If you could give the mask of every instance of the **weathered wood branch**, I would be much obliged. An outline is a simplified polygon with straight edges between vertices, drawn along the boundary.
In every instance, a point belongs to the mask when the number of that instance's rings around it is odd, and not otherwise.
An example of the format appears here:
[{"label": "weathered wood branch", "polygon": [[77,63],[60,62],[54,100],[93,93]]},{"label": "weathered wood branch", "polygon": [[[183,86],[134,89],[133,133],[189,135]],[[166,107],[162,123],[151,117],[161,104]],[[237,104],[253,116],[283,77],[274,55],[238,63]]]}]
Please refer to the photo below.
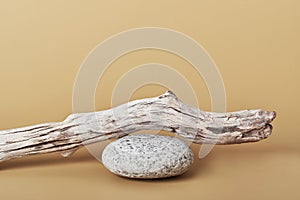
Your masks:
[{"label": "weathered wood branch", "polygon": [[72,114],[62,122],[48,123],[8,130],[0,131],[0,162],[20,157],[44,153],[59,152],[64,156],[69,156],[73,152],[84,145],[98,142],[114,138],[118,138],[133,132],[141,130],[163,130],[172,132],[181,136],[195,143],[233,144],[259,141],[266,138],[271,134],[272,128],[270,124],[275,117],[275,112],[270,112],[262,110],[245,110],[236,112],[222,113],[206,112],[185,104],[169,91],[161,96],[133,101],[111,109],[92,113],[86,113]]}]

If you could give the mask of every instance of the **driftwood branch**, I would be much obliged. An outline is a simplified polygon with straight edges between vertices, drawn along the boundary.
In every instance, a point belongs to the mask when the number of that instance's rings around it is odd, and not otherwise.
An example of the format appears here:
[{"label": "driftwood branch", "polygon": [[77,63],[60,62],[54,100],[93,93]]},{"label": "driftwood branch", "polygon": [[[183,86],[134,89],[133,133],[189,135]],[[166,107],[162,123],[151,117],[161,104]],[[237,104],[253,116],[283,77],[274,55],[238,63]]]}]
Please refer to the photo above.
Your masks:
[{"label": "driftwood branch", "polygon": [[272,128],[270,124],[275,117],[275,112],[271,112],[260,110],[245,110],[236,112],[224,113],[216,113],[203,111],[185,104],[169,91],[161,96],[133,101],[111,109],[92,113],[86,113],[72,114],[62,122],[40,124],[32,126],[8,130],[0,131],[0,162],[15,158],[38,154],[59,152],[64,156],[69,156],[81,146],[98,142],[114,138],[118,138],[133,132],[141,130],[163,130],[172,132],[181,136],[195,143],[233,144],[259,141],[266,138],[271,134]]}]

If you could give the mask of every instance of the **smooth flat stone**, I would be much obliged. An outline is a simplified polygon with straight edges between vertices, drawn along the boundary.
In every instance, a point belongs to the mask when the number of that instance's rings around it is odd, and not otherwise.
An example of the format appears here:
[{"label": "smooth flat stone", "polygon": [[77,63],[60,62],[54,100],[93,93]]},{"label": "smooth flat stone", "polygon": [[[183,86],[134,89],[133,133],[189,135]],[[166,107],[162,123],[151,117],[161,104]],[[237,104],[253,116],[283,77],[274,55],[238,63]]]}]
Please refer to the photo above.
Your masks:
[{"label": "smooth flat stone", "polygon": [[115,174],[126,177],[133,178],[147,179],[162,178],[180,175],[187,171],[193,163],[193,152],[187,144],[178,138],[168,136],[148,134],[141,134],[139,135],[130,135],[119,139],[107,145],[102,154],[102,161],[105,167],[110,171]]}]

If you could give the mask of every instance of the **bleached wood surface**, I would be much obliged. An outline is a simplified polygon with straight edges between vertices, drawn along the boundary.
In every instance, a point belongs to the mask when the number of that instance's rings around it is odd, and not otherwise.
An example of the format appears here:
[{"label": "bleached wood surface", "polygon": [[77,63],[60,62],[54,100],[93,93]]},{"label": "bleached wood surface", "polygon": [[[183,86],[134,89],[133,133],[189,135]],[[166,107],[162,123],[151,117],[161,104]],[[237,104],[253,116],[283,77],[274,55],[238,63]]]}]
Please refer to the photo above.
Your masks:
[{"label": "bleached wood surface", "polygon": [[65,156],[69,156],[80,147],[84,145],[98,142],[114,138],[118,138],[133,132],[141,130],[163,130],[172,132],[181,136],[195,143],[235,144],[249,142],[255,142],[266,138],[271,134],[272,128],[270,124],[276,115],[275,112],[270,112],[262,110],[245,110],[236,112],[220,113],[206,112],[185,104],[175,96],[176,95],[169,91],[164,94],[157,97],[138,100],[107,110],[90,113],[71,114],[62,122],[47,123],[26,127],[0,131],[0,162],[20,157],[38,154],[58,152]]}]

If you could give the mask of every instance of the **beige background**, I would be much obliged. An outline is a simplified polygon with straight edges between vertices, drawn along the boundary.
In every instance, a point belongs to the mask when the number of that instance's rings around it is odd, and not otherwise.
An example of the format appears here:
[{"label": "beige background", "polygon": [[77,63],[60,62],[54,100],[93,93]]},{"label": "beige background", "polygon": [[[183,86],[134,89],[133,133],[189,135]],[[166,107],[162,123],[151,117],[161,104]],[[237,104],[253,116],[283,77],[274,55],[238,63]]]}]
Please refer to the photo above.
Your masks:
[{"label": "beige background", "polygon": [[[120,199],[249,199],[299,199],[300,169],[299,122],[300,50],[300,3],[296,0],[209,1],[173,1],[169,0],[135,1],[63,1],[14,0],[1,2],[0,11],[0,130],[50,121],[61,121],[72,112],[72,90],[77,71],[86,56],[97,44],[115,33],[137,27],[156,26],[174,29],[190,36],[203,45],[213,58],[220,70],[226,87],[228,111],[251,108],[260,108],[277,111],[278,116],[275,122],[272,137],[259,143],[230,146],[217,146],[209,156],[201,160],[197,160],[190,171],[180,177],[156,181],[139,181],[120,178],[110,173],[83,149],[70,158],[65,159],[55,154],[27,158],[0,163],[0,199],[6,199]],[[202,109],[210,110],[210,99],[203,80],[195,74],[188,63],[169,53],[148,50],[131,53],[114,62],[101,81],[97,91],[96,106],[98,110],[110,107],[112,89],[118,79],[131,68],[137,65],[149,62],[157,62],[172,66],[188,77],[199,98]],[[156,95],[164,92],[164,88],[151,85],[135,91],[132,99]],[[193,145],[196,154],[200,146]]]}]

